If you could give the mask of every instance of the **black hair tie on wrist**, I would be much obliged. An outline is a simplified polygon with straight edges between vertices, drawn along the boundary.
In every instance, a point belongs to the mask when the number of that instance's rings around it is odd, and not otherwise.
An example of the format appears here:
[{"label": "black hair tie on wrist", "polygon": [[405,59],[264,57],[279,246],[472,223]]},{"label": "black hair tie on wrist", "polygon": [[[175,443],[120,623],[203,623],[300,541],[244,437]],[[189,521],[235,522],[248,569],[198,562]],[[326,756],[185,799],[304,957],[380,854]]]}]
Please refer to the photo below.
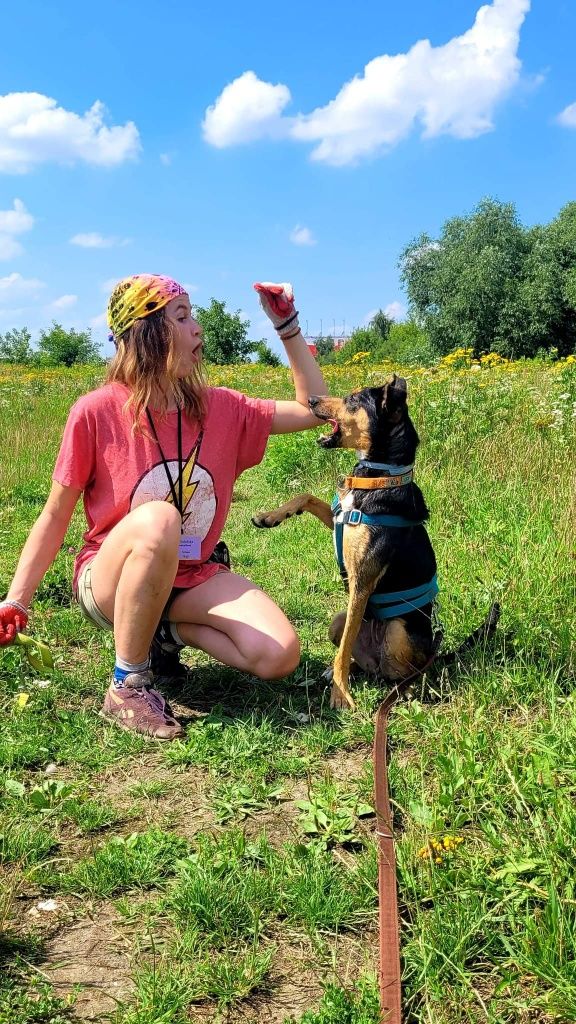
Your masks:
[{"label": "black hair tie on wrist", "polygon": [[298,336],[300,332],[299,326],[297,329],[285,335],[281,333],[280,337],[283,342],[289,340]]},{"label": "black hair tie on wrist", "polygon": [[283,330],[291,324],[298,316],[298,311],[295,311],[293,315],[284,322],[276,327],[277,333]]}]

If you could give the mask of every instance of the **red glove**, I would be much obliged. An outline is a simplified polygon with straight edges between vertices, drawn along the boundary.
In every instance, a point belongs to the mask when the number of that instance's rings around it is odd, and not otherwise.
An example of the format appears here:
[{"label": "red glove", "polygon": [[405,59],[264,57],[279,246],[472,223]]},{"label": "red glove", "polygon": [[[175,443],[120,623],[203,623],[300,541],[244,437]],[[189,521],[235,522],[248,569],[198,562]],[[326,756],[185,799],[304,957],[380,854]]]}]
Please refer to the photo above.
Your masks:
[{"label": "red glove", "polygon": [[15,637],[17,633],[25,630],[29,619],[28,610],[21,604],[15,601],[5,600],[0,603],[0,646],[6,646],[14,642]]},{"label": "red glove", "polygon": [[254,288],[259,294],[260,304],[281,338],[284,341],[296,336],[300,331],[298,319],[298,312],[295,308],[292,286],[288,283],[276,284],[268,282],[254,284]]}]

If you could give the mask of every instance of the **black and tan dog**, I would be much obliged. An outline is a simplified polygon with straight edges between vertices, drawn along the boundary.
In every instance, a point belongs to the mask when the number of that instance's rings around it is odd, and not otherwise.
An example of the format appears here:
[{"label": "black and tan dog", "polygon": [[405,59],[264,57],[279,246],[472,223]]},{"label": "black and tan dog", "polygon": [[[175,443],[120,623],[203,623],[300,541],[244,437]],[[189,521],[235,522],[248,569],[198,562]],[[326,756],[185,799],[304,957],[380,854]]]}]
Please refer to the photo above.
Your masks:
[{"label": "black and tan dog", "polygon": [[382,387],[366,388],[343,398],[311,397],[308,404],[317,417],[332,423],[332,432],[317,439],[322,448],[355,448],[359,458],[351,474],[338,482],[338,494],[332,506],[309,494],[299,495],[275,510],[253,518],[257,527],[274,527],[295,514],[309,511],[334,531],[336,553],[349,594],[348,609],[333,619],[329,635],[338,649],[333,669],[331,707],[354,707],[349,688],[349,675],[352,659],[361,669],[390,681],[400,681],[427,664],[433,649],[432,608],[437,589],[435,555],[424,524],[429,515],[422,493],[413,479],[413,466],[419,439],[408,412],[406,381],[395,376]]}]

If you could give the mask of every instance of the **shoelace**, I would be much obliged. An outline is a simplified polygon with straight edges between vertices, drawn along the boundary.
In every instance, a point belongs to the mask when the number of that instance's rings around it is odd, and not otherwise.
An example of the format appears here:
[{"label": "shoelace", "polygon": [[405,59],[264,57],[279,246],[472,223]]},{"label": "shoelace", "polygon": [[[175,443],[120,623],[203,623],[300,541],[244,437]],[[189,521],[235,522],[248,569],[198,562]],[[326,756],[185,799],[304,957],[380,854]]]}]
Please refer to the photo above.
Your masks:
[{"label": "shoelace", "polygon": [[157,711],[164,715],[165,712],[165,699],[155,690],[145,687],[144,692],[148,703],[152,710]]},{"label": "shoelace", "polygon": [[144,699],[148,704],[151,710],[160,713],[166,720],[171,719],[165,709],[166,703],[164,699],[159,692],[147,686],[143,686],[138,688],[134,688],[133,692]]}]

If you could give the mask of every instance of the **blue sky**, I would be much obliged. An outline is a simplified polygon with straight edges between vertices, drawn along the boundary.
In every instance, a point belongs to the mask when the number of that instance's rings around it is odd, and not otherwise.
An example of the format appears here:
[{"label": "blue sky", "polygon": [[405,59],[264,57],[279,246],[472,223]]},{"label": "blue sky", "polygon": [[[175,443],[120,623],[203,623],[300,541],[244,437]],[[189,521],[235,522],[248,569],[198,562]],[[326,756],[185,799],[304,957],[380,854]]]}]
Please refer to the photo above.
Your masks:
[{"label": "blue sky", "polygon": [[131,2],[87,4],[27,2],[4,9],[0,49],[0,331],[26,325],[35,332],[54,318],[67,326],[90,327],[108,355],[103,313],[111,283],[128,273],[167,273],[190,286],[192,301],[205,305],[213,295],[252,319],[251,337],[270,337],[251,287],[254,280],[292,280],[303,325],[313,334],[361,325],[378,306],[401,315],[404,302],[396,264],[402,247],[422,230],[436,235],[447,216],[467,212],[486,194],[515,203],[525,224],[548,221],[576,194],[576,80],[573,70],[576,4],[564,0],[496,0],[482,8],[477,0],[406,0],[401,4],[363,0],[354,3],[270,5],[259,2],[203,4]]}]

